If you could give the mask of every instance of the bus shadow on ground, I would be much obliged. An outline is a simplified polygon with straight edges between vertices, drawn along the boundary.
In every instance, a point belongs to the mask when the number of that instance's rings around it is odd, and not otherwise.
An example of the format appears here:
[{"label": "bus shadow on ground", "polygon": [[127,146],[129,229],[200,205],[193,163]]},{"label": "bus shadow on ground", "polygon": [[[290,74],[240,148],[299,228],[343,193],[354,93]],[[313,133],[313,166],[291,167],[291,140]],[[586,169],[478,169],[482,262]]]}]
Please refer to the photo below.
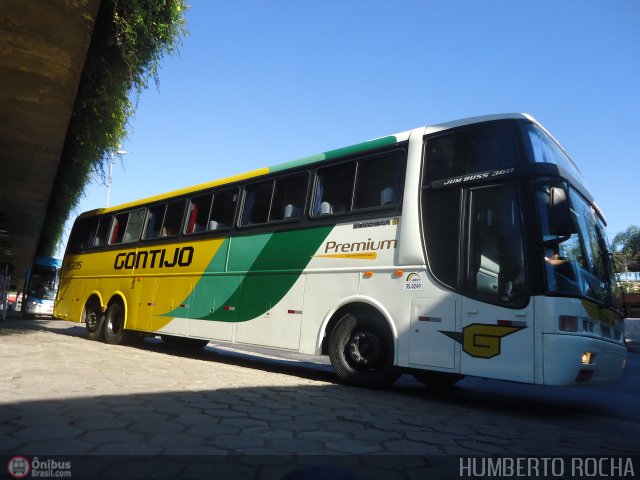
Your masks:
[{"label": "bus shadow on ground", "polygon": [[[306,360],[307,356],[263,348],[211,342],[203,349],[166,343],[157,337],[147,337],[127,347],[151,351],[165,355],[236,366],[261,371],[278,373],[305,379],[330,383],[327,387],[339,387],[356,392],[379,392],[458,408],[471,409],[481,412],[494,412],[517,418],[524,416],[534,421],[554,419],[584,424],[591,421],[589,417],[596,416],[612,417],[627,420],[625,412],[615,408],[605,401],[606,393],[597,387],[548,387],[469,377],[448,388],[424,385],[414,380],[412,376],[405,374],[391,387],[373,390],[354,387],[343,387],[326,358],[312,357],[315,361]],[[16,322],[7,322],[4,331],[26,333],[33,329],[61,335],[84,338],[86,329],[81,325],[68,326],[67,322],[53,323],[49,320],[20,320]]]}]

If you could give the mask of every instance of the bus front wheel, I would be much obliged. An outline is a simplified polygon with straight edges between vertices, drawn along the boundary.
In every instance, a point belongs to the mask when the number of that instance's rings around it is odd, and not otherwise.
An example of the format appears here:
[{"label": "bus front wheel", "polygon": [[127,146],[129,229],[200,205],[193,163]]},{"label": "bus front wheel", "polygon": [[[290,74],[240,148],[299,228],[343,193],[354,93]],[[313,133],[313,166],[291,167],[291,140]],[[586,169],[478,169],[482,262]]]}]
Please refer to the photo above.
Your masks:
[{"label": "bus front wheel", "polygon": [[83,314],[86,328],[87,338],[91,340],[102,340],[104,333],[104,315],[100,303],[96,300],[89,300],[85,306]]},{"label": "bus front wheel", "polygon": [[329,344],[329,354],[331,363],[341,380],[347,384],[368,387],[382,387],[390,385],[400,376],[401,372],[394,364],[394,343],[392,334],[385,321],[377,317],[365,314],[355,315],[350,313],[344,316],[338,323],[330,335]]}]

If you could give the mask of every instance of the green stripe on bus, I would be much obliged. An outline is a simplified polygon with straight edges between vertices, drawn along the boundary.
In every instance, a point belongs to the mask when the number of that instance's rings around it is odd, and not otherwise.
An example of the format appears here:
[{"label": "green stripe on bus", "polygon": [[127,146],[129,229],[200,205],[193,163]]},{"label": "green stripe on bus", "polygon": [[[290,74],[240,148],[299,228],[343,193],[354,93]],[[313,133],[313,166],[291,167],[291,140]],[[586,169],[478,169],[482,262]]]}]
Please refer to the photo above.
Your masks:
[{"label": "green stripe on bus", "polygon": [[[334,227],[328,226],[294,231],[233,238],[222,246],[190,294],[190,302],[186,298],[182,303],[190,304],[189,318],[227,322],[242,322],[258,317],[277,304],[293,286],[309,263],[312,257]],[[179,316],[177,308],[163,316]],[[222,266],[228,261],[227,272]],[[231,253],[227,259],[230,244]]]},{"label": "green stripe on bus", "polygon": [[278,172],[292,168],[311,164],[325,160],[334,159],[353,154],[360,153],[379,148],[396,144],[398,139],[394,136],[388,136],[377,139],[342,148],[326,152],[279,164],[268,168],[271,173]]}]

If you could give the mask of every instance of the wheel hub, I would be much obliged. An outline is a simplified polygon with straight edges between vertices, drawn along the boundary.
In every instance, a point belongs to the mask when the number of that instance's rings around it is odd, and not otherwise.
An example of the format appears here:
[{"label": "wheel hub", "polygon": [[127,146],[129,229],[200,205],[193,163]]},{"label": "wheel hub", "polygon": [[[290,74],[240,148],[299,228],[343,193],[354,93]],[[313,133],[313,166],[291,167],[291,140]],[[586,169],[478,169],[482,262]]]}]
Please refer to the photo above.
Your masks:
[{"label": "wheel hub", "polygon": [[358,332],[352,336],[348,344],[348,349],[350,357],[355,366],[362,367],[373,367],[381,355],[380,341],[377,336],[369,332]]}]

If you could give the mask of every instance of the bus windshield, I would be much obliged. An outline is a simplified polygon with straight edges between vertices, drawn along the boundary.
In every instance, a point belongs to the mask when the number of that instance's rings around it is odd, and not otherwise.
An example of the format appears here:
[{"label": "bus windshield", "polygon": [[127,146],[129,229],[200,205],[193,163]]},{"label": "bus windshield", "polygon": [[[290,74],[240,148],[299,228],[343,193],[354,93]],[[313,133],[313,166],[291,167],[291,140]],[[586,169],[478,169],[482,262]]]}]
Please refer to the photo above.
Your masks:
[{"label": "bus windshield", "polygon": [[54,300],[55,298],[57,288],[58,278],[57,270],[55,268],[36,266],[33,269],[29,283],[28,292],[28,296],[35,297],[45,300]]},{"label": "bus windshield", "polygon": [[603,305],[619,308],[619,299],[606,241],[604,224],[595,211],[574,189],[562,184],[552,184],[546,183],[538,186],[537,195],[542,240],[545,250],[545,274],[548,293],[583,296],[592,299]]}]

